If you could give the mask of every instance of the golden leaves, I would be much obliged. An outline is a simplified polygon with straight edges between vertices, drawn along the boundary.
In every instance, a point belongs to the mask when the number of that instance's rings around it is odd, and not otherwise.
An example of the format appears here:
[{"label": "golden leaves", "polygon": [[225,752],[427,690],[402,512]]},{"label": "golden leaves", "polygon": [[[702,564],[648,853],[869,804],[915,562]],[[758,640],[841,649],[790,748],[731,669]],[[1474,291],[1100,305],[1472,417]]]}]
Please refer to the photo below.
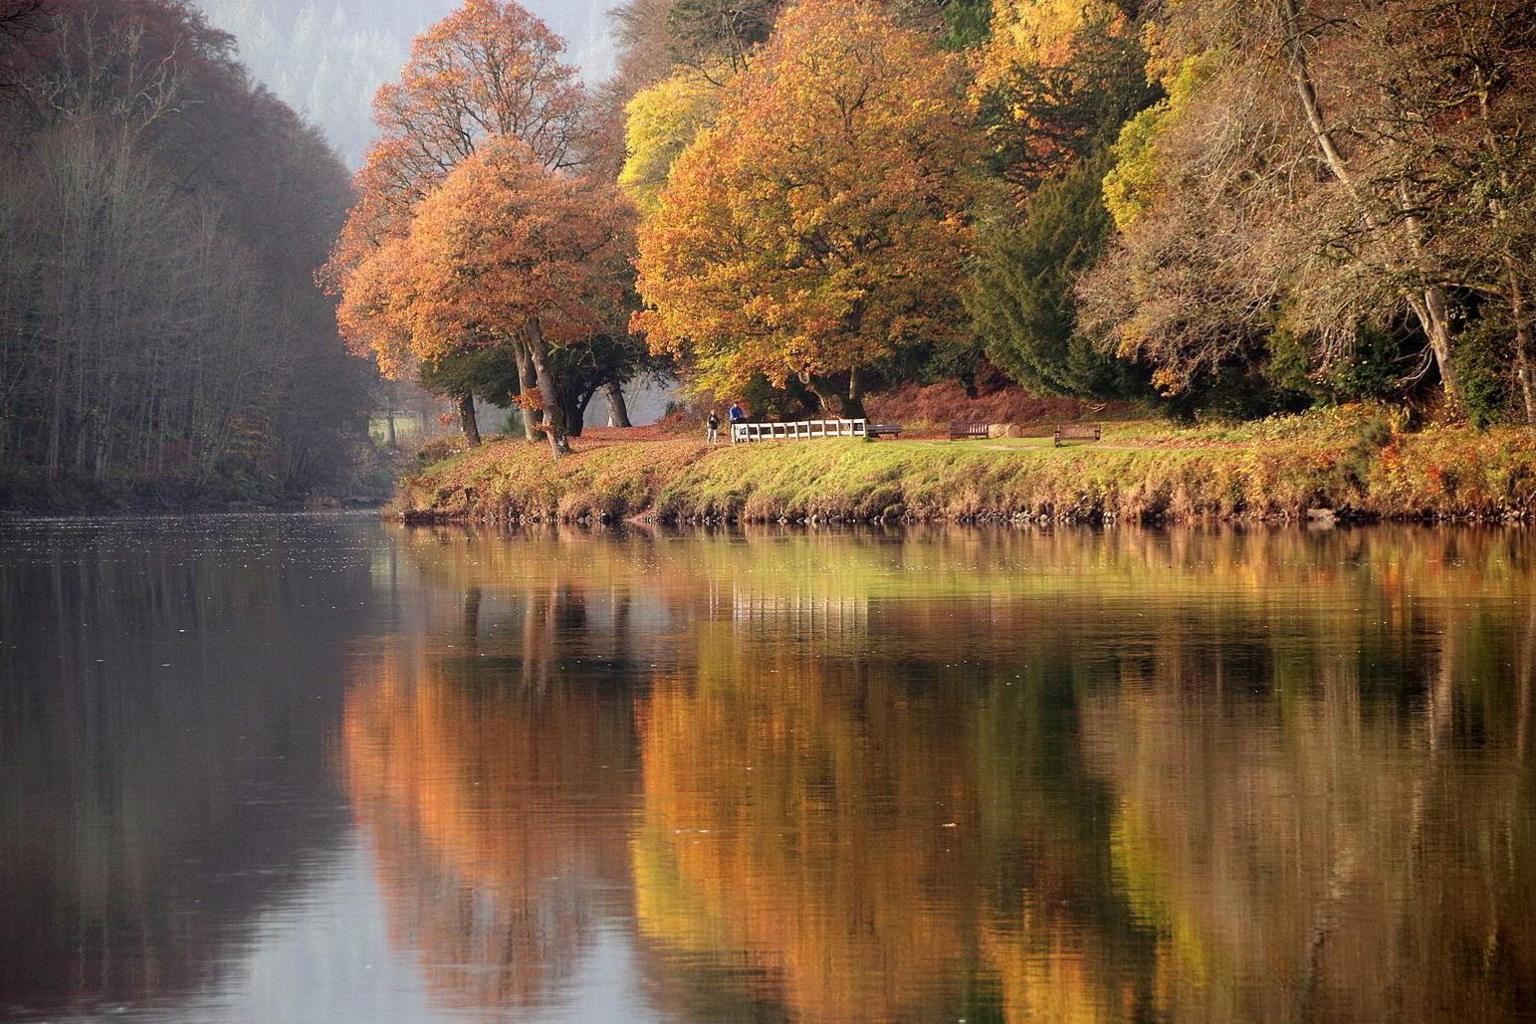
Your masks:
[{"label": "golden leaves", "polygon": [[1132,31],[1131,24],[1117,5],[1107,0],[994,0],[992,37],[982,53],[976,85],[981,92],[1003,85],[1017,67],[1060,68],[1071,62],[1077,34],[1092,24],[1102,24],[1114,34]]},{"label": "golden leaves", "polygon": [[724,90],[719,120],[679,157],[640,235],[639,288],[650,309],[637,322],[651,332],[653,346],[685,353],[695,361],[704,387],[730,387],[759,372],[774,380],[854,371],[919,340],[941,339],[955,331],[954,300],[969,236],[965,218],[972,194],[975,141],[958,119],[960,87],[953,58],[936,51],[924,37],[896,26],[880,8],[863,0],[808,0],[787,12],[759,58]]},{"label": "golden leaves", "polygon": [[626,160],[617,182],[643,214],[649,214],[658,207],[660,194],[675,161],[700,132],[711,124],[719,108],[720,88],[701,72],[686,69],[637,93],[626,107]]}]

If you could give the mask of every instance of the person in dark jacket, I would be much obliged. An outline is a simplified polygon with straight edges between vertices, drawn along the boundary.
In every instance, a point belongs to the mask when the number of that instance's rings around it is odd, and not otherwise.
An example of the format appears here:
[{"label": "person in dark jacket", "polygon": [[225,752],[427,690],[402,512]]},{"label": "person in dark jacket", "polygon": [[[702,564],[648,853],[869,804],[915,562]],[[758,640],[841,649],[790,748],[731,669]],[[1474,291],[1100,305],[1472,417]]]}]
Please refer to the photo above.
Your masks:
[{"label": "person in dark jacket", "polygon": [[721,422],[719,414],[717,410],[711,409],[707,418],[707,442],[712,445],[716,443],[718,438],[718,433]]}]

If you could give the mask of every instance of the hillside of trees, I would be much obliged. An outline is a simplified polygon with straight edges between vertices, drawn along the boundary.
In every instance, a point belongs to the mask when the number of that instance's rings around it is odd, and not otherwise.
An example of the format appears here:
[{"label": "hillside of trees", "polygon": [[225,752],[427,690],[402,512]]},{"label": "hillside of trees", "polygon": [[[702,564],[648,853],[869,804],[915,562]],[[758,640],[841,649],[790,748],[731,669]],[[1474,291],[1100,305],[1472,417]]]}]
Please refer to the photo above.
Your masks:
[{"label": "hillside of trees", "polygon": [[1159,3],[1074,0],[632,0],[615,10],[616,74],[595,93],[583,89],[558,37],[512,0],[472,0],[419,39],[400,77],[375,99],[379,135],[359,177],[360,198],[327,267],[327,282],[342,298],[342,329],[358,350],[458,401],[473,444],[475,397],[523,405],[530,439],[546,433],[558,455],[590,395],[645,366],[665,365],[700,400],[744,398],[758,415],[862,414],[865,396],[905,385],[959,380],[971,392],[1009,382],[1039,394],[1135,402],[1178,418],[1247,418],[1369,400],[1407,406],[1410,421],[1536,422],[1530,293],[1536,286],[1536,19],[1502,0],[1286,0]]},{"label": "hillside of trees", "polygon": [[0,491],[72,501],[131,499],[170,501],[292,497],[343,489],[366,442],[373,367],[347,353],[336,335],[334,306],[312,280],[353,199],[346,170],[318,132],[250,78],[233,57],[233,40],[180,0],[2,0],[0,17],[0,315]]}]

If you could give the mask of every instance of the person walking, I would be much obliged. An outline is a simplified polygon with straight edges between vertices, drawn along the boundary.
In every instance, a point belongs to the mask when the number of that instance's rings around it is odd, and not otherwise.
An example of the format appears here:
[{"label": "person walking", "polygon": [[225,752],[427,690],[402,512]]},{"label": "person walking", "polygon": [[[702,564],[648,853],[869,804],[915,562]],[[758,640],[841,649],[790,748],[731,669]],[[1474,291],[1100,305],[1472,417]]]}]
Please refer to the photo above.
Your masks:
[{"label": "person walking", "polygon": [[719,426],[721,422],[719,414],[717,410],[711,409],[707,418],[707,440],[708,444],[713,445],[717,442]]}]

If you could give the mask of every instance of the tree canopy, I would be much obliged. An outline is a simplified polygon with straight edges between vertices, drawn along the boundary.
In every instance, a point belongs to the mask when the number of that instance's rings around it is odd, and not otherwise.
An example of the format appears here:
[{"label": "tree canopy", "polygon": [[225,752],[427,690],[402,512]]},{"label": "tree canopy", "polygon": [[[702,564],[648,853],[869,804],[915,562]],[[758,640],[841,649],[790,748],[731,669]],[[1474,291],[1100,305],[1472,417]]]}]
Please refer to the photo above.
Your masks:
[{"label": "tree canopy", "polygon": [[1399,395],[1438,378],[1448,411],[1484,418],[1500,414],[1500,389],[1481,388],[1483,411],[1467,407],[1460,367],[1513,366],[1503,393],[1518,393],[1525,418],[1536,417],[1529,347],[1530,262],[1515,255],[1530,226],[1536,162],[1522,140],[1533,112],[1536,29],[1522,12],[1492,0],[1447,5],[1419,0],[1346,4],[1337,11],[1295,0],[1257,7],[1234,3],[1176,5],[1160,16],[1150,67],[1165,79],[1170,99],[1128,124],[1115,148],[1119,163],[1105,184],[1121,233],[1105,262],[1082,282],[1092,333],[1107,350],[1154,363],[1158,385],[1171,395],[1197,394],[1228,376],[1264,368],[1280,345],[1302,343],[1308,377],[1319,384],[1384,350],[1366,339],[1391,336]]},{"label": "tree canopy", "polygon": [[743,387],[758,373],[781,385],[793,377],[852,413],[860,406],[860,374],[909,345],[958,334],[961,264],[967,252],[976,147],[962,116],[962,84],[956,63],[871,2],[807,0],[785,14],[762,52],[725,88],[719,120],[680,155],[639,238],[639,288],[647,308],[637,320],[655,345],[677,352],[705,385],[720,390]]},{"label": "tree canopy", "polygon": [[638,92],[626,107],[626,159],[617,182],[644,216],[654,212],[659,204],[661,192],[677,159],[698,134],[713,123],[720,106],[720,88],[696,70],[685,69]]},{"label": "tree canopy", "polygon": [[[593,157],[595,110],[573,67],[562,61],[564,45],[545,25],[512,0],[466,0],[465,5],[419,38],[398,81],[381,87],[375,105],[380,135],[357,178],[359,197],[331,254],[323,280],[342,297],[338,323],[355,350],[372,354],[386,373],[400,378],[427,368],[426,385],[452,387],[467,437],[479,440],[473,399],[505,397],[504,366],[516,369],[529,439],[543,430],[558,451],[581,423],[568,421],[567,386],[549,349],[586,342],[635,348],[635,357],[576,359],[572,365],[618,373],[637,364],[639,344],[625,330],[624,273],[614,247],[627,230],[614,190],[580,172]],[[467,356],[494,345],[508,349],[500,361]]]}]

